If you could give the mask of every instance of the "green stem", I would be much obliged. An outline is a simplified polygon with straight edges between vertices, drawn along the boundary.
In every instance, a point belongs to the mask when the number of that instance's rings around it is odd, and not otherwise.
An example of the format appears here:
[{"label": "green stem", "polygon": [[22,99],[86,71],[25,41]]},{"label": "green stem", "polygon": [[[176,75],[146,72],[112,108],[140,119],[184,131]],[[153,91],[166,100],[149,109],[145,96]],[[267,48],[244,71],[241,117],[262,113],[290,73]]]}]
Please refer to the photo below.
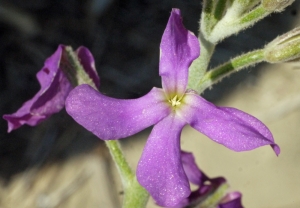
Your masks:
[{"label": "green stem", "polygon": [[134,174],[127,161],[121,149],[119,142],[115,140],[107,140],[105,142],[116,165],[122,180],[123,186],[126,188],[128,185],[129,181],[131,181],[134,176]]},{"label": "green stem", "polygon": [[216,3],[216,7],[214,12],[214,16],[217,21],[219,21],[222,17],[226,9],[226,7],[227,1],[225,0],[221,0]]},{"label": "green stem", "polygon": [[88,84],[97,90],[97,88],[94,82],[93,81],[86,72],[80,62],[77,56],[77,55],[70,46],[66,46],[62,52],[61,65],[61,69],[68,79],[72,85],[74,87],[78,86],[82,84]]},{"label": "green stem", "polygon": [[225,183],[221,185],[211,193],[206,196],[201,203],[201,207],[206,208],[217,207],[220,202],[224,197],[226,194],[229,187],[230,186],[226,183]]},{"label": "green stem", "polygon": [[207,40],[206,36],[210,33],[215,23],[215,20],[212,14],[212,13],[214,9],[214,4],[212,0],[205,0],[204,3],[203,9],[200,20],[199,31],[198,39],[200,44],[200,56],[196,59],[194,60],[189,69],[188,86],[186,86],[190,89],[192,89],[196,90],[199,78],[203,77],[208,67],[210,60],[215,48],[215,44],[212,43],[208,41]]},{"label": "green stem", "polygon": [[127,162],[125,157],[121,149],[119,142],[115,140],[107,140],[105,142],[115,163],[120,174],[124,190],[123,207],[124,208],[130,208],[134,207],[141,208],[145,207],[148,201],[149,195],[147,191],[138,183],[132,170]]},{"label": "green stem", "polygon": [[139,184],[135,177],[130,181],[130,182],[129,186],[125,189],[125,193],[123,201],[123,208],[142,208],[146,207],[149,197],[149,193]]},{"label": "green stem", "polygon": [[200,43],[201,49],[200,48],[201,53],[199,57],[195,60],[194,60],[189,69],[188,88],[192,89],[197,91],[197,86],[199,78],[203,77],[207,69],[216,45],[208,40],[207,38],[213,29],[213,28],[221,18],[226,8],[226,1],[221,1],[215,2],[212,0],[205,0],[204,3],[200,21],[199,30],[199,34],[198,39]]},{"label": "green stem", "polygon": [[200,22],[200,27],[203,33],[208,34],[210,33],[214,26],[217,22],[213,14],[214,8],[214,4],[213,0],[206,0],[205,2],[204,0],[204,5],[203,5],[201,17]]},{"label": "green stem", "polygon": [[246,14],[240,17],[237,16],[236,11],[234,8],[228,9],[226,14],[216,25],[213,29],[212,31],[207,38],[210,42],[215,43],[217,43],[229,36],[247,28],[251,26],[271,13],[271,11],[267,11],[262,5],[256,7],[252,10]]},{"label": "green stem", "polygon": [[259,6],[257,7],[251,11],[240,18],[239,23],[247,27],[249,26],[247,25],[253,24],[261,19],[265,17],[271,13],[271,11],[267,11],[263,6]]},{"label": "green stem", "polygon": [[204,3],[202,13],[201,23],[200,26],[203,33],[207,36],[210,34],[214,27],[223,16],[224,13],[226,9],[227,0],[221,0],[216,2],[213,0],[205,0]]},{"label": "green stem", "polygon": [[207,88],[211,86],[219,81],[223,78],[230,75],[231,73],[239,71],[239,70],[258,63],[264,61],[264,49],[260,49],[242,55],[231,60],[207,72],[198,83],[197,92],[201,93],[202,92]]},{"label": "green stem", "polygon": [[208,67],[210,60],[215,48],[215,45],[205,39],[201,31],[200,30],[199,36],[199,40],[201,48],[200,51],[200,56],[196,59],[193,62],[189,69],[188,88],[188,89],[192,89],[198,92],[198,84],[199,78],[203,77]]}]

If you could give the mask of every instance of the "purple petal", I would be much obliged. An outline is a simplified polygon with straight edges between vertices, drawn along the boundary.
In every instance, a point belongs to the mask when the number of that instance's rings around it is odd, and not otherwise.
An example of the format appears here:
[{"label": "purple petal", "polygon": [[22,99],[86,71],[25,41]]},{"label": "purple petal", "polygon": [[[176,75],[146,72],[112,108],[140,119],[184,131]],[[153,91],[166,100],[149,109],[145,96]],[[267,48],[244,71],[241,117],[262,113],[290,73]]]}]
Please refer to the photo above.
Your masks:
[{"label": "purple petal", "polygon": [[264,145],[270,145],[278,156],[280,149],[278,145],[274,143],[274,140],[272,135],[268,128],[260,121],[254,117],[237,109],[225,107],[217,107],[194,93],[187,93],[183,101],[185,104],[178,112],[192,127],[204,134],[216,142],[221,144],[234,151],[245,151],[254,149]]},{"label": "purple petal", "polygon": [[188,77],[188,69],[193,60],[199,56],[200,52],[200,48],[198,40],[196,36],[191,32],[185,29],[182,23],[179,9],[173,9],[170,16],[167,26],[165,30],[161,41],[160,50],[160,60],[159,71],[162,78],[162,84],[164,89],[168,95],[174,96],[175,92],[179,97],[184,94],[187,85]]},{"label": "purple petal", "polygon": [[[34,97],[30,100],[24,103],[20,109],[16,112],[12,114],[8,114],[3,116],[4,119],[8,121],[8,132],[18,128],[23,125],[27,124],[31,126],[35,126],[53,114],[58,112],[64,107],[64,103],[66,98],[72,87],[66,76],[63,73],[61,69],[61,59],[63,51],[65,48],[65,46],[60,44],[56,52],[45,61],[44,66],[37,74],[37,78],[41,86],[41,88]],[[79,59],[85,70],[93,80],[98,87],[99,85],[99,78],[95,69],[94,59],[92,55],[87,48],[81,47],[76,50]]]},{"label": "purple petal", "polygon": [[168,103],[165,102],[165,96],[163,90],[154,87],[150,92],[141,98],[125,100],[112,98],[103,95],[88,85],[83,84],[71,91],[66,101],[66,109],[68,113],[75,121],[100,138],[104,140],[124,138],[134,134],[156,123],[169,114],[170,110]]},{"label": "purple petal", "polygon": [[222,201],[224,201],[220,203],[217,208],[243,208],[242,204],[241,199],[242,196],[240,192],[233,192],[229,193],[224,197]]},{"label": "purple petal", "polygon": [[186,151],[181,151],[181,158],[184,170],[187,176],[189,181],[194,184],[197,185],[201,186],[204,182],[204,181],[208,180],[208,178],[198,167],[195,161],[195,159],[192,153],[184,152]]},{"label": "purple petal", "polygon": [[93,81],[95,84],[98,89],[100,85],[100,79],[97,72],[95,67],[95,63],[93,55],[91,53],[86,47],[80,46],[76,51],[78,57],[81,64],[86,72]]},{"label": "purple petal", "polygon": [[35,126],[36,125],[47,118],[54,113],[58,112],[63,108],[65,99],[71,89],[71,86],[67,79],[59,69],[60,60],[62,52],[64,46],[60,45],[54,54],[48,58],[45,62],[44,66],[37,74],[37,78],[41,86],[41,88],[35,96],[30,100],[24,103],[22,107],[16,112],[12,114],[8,114],[3,116],[4,119],[8,121],[8,132],[18,128],[24,124],[27,124],[31,126]]},{"label": "purple petal", "polygon": [[163,206],[171,207],[176,205],[190,194],[190,189],[188,180],[185,173],[181,162],[180,143],[180,137],[181,131],[186,122],[171,114],[159,122],[155,125],[147,141],[137,168],[137,178],[139,182],[150,194],[154,199],[158,205]]},{"label": "purple petal", "polygon": [[[220,195],[220,192],[217,196],[216,194],[218,190],[226,181],[223,177],[220,177],[211,179],[207,178],[207,180],[203,181],[203,184],[199,185],[198,189],[192,192],[188,197],[184,199],[176,206],[173,208],[192,207],[198,207],[200,204],[200,208],[203,202],[208,199],[211,195],[215,195],[215,197],[222,197],[222,195]],[[215,200],[218,200],[218,198],[215,198]]]}]

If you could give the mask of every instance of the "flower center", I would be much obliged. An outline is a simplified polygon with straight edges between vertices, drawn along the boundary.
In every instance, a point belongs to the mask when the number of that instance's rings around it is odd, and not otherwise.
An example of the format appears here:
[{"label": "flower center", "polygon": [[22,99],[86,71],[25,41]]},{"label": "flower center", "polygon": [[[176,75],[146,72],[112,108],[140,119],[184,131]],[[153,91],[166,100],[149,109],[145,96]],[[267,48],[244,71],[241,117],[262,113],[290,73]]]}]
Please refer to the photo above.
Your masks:
[{"label": "flower center", "polygon": [[176,94],[173,98],[168,100],[169,103],[171,103],[172,107],[175,107],[181,104],[180,100],[181,101],[181,99],[179,99],[177,95]]}]

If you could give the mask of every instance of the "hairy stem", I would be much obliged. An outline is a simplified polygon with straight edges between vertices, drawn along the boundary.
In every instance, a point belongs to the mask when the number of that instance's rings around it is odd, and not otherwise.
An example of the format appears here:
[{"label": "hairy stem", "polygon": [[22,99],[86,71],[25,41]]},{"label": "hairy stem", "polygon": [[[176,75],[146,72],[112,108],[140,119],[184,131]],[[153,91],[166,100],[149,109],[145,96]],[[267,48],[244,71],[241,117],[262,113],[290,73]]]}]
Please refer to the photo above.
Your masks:
[{"label": "hairy stem", "polygon": [[223,78],[228,76],[232,73],[239,71],[239,70],[258,63],[264,61],[264,49],[260,49],[242,55],[231,60],[207,72],[198,83],[198,92],[200,93],[204,91],[207,88],[211,86],[219,81]]},{"label": "hairy stem", "polygon": [[141,208],[145,207],[148,201],[149,195],[147,191],[138,183],[132,170],[127,162],[125,157],[121,149],[119,142],[114,140],[109,140],[105,142],[115,163],[121,177],[124,190],[123,207],[124,208],[128,208],[137,207]]},{"label": "hairy stem", "polygon": [[149,193],[139,184],[135,177],[130,181],[130,183],[125,190],[125,194],[123,202],[123,208],[134,208],[132,207],[142,208],[146,207],[149,197]]},{"label": "hairy stem", "polygon": [[254,8],[254,9],[240,17],[237,17],[235,9],[229,9],[223,19],[220,20],[213,29],[209,36],[210,37],[207,37],[208,40],[213,43],[217,43],[221,41],[225,38],[237,33],[251,26],[271,13],[271,11],[267,11],[264,7],[260,6],[258,6]]},{"label": "hairy stem", "polygon": [[199,78],[203,77],[205,73],[207,70],[210,60],[215,48],[215,45],[205,39],[201,31],[198,38],[201,46],[201,50],[200,55],[197,59],[195,59],[189,69],[188,88],[196,91],[199,92],[199,89],[198,84]]},{"label": "hairy stem", "polygon": [[123,186],[126,187],[128,182],[131,181],[134,176],[134,175],[121,149],[119,142],[115,140],[107,140],[105,142],[114,161],[116,165],[122,180]]}]

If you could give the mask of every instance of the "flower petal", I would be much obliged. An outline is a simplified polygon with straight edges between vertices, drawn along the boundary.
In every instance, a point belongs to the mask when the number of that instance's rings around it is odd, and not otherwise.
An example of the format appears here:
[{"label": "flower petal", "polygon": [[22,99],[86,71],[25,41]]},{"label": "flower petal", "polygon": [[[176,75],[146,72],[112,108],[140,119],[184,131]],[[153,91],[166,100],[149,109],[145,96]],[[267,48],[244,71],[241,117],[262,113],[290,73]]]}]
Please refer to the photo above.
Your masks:
[{"label": "flower petal", "polygon": [[100,85],[100,79],[97,72],[95,67],[95,63],[94,58],[90,51],[85,47],[84,46],[80,46],[76,51],[78,57],[81,64],[86,72],[93,81],[95,84],[98,89]]},{"label": "flower petal", "polygon": [[105,140],[118,139],[130,136],[156,123],[169,114],[170,110],[169,106],[165,101],[165,97],[163,91],[157,88],[153,88],[149,93],[142,97],[137,99],[129,99],[127,100],[111,98],[100,93],[88,85],[84,84],[79,86],[72,90],[66,100],[66,109],[69,115],[78,123],[97,136],[101,139]]},{"label": "flower petal", "polygon": [[[18,128],[23,125],[27,124],[31,126],[35,126],[53,114],[58,112],[64,107],[64,103],[66,98],[72,87],[69,81],[62,71],[61,68],[62,64],[61,62],[62,54],[65,49],[65,45],[59,45],[57,51],[45,61],[44,66],[37,74],[37,78],[41,86],[41,88],[33,98],[23,104],[21,108],[16,112],[12,114],[8,114],[3,116],[4,119],[8,121],[8,132]],[[84,69],[94,82],[99,87],[99,78],[95,69],[94,59],[92,55],[87,48],[83,47],[79,47],[76,52],[81,63]]]},{"label": "flower petal", "polygon": [[192,127],[204,134],[216,142],[221,144],[234,151],[244,151],[251,150],[264,145],[270,145],[278,156],[280,152],[280,147],[275,143],[272,135],[268,128],[260,121],[254,117],[246,113],[236,109],[227,107],[217,107],[211,103],[205,100],[198,95],[193,93],[188,93],[184,98],[184,104],[178,112]]},{"label": "flower petal", "polygon": [[243,206],[241,200],[242,194],[239,192],[231,192],[229,193],[224,197],[222,201],[224,201],[220,203],[217,208],[243,208]]},{"label": "flower petal", "polygon": [[191,32],[185,29],[182,22],[179,9],[173,9],[172,11],[167,25],[162,38],[160,48],[160,58],[159,73],[162,78],[162,83],[163,87],[167,94],[173,96],[176,92],[178,96],[183,95],[186,89],[188,78],[188,69],[193,60],[197,58],[200,53],[200,49],[199,42],[196,36]]},{"label": "flower petal", "polygon": [[62,51],[64,46],[60,45],[54,54],[48,58],[45,62],[44,66],[37,74],[37,78],[41,86],[41,88],[35,96],[30,100],[24,103],[22,107],[16,112],[12,114],[8,114],[3,116],[4,119],[8,121],[8,132],[18,128],[24,124],[27,124],[31,126],[35,126],[36,125],[47,118],[54,113],[58,112],[63,108],[65,99],[71,89],[71,86],[67,79],[59,69],[59,67]]},{"label": "flower petal", "polygon": [[187,176],[189,181],[194,184],[197,185],[201,186],[204,182],[204,181],[208,180],[208,178],[198,167],[195,161],[195,159],[192,153],[181,151],[181,158],[184,170]]},{"label": "flower petal", "polygon": [[170,207],[174,206],[180,202],[180,201],[189,196],[190,192],[189,183],[185,173],[181,162],[180,145],[180,137],[181,131],[186,122],[171,114],[155,125],[147,141],[137,168],[137,178],[140,184],[147,190],[157,203],[158,205]]},{"label": "flower petal", "polygon": [[210,197],[214,197],[214,202],[217,203],[219,199],[220,201],[222,196],[222,192],[220,192],[221,186],[223,186],[226,182],[225,178],[221,177],[216,177],[218,178],[211,178],[213,179],[208,178],[203,181],[202,180],[202,184],[198,184],[198,189],[192,192],[189,196],[189,197],[181,201],[178,207],[198,207],[196,206],[203,207],[207,207],[207,203],[212,203],[208,201]]}]

